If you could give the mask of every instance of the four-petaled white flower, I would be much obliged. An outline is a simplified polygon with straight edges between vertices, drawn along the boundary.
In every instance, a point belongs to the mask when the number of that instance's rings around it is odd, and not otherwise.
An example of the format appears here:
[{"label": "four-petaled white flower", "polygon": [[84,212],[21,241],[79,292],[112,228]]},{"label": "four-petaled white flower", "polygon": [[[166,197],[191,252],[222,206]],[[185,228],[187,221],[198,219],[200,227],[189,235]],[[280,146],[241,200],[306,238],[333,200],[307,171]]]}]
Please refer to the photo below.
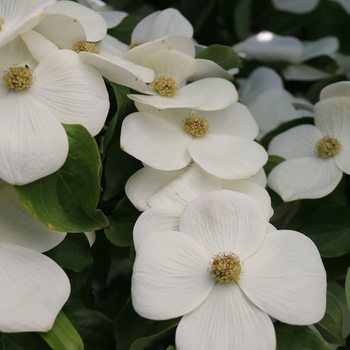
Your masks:
[{"label": "four-petaled white flower", "polygon": [[69,279],[61,268],[52,260],[41,253],[53,248],[65,238],[66,233],[53,231],[42,224],[29,214],[17,197],[12,186],[0,183],[0,332],[46,332],[51,328],[58,313],[70,295],[70,286]]},{"label": "four-petaled white flower", "polygon": [[180,219],[180,232],[168,231],[150,233],[139,242],[132,277],[132,299],[135,310],[143,317],[156,320],[163,320],[183,316],[178,326],[176,334],[176,346],[178,350],[189,349],[211,350],[216,349],[254,349],[275,350],[276,342],[273,324],[269,315],[283,322],[296,325],[305,325],[317,322],[324,316],[326,301],[326,274],[317,248],[309,238],[295,231],[285,230],[278,231],[269,225],[259,205],[247,195],[225,190],[208,193],[197,198],[186,207]]},{"label": "four-petaled white flower", "polygon": [[268,153],[280,156],[286,159],[272,170],[268,178],[268,185],[281,196],[284,201],[289,201],[306,198],[320,198],[332,192],[341,180],[343,173],[350,174],[350,141],[349,137],[350,131],[350,82],[340,82],[328,86],[321,91],[320,100],[314,107],[315,126],[311,125],[300,125],[274,137],[269,146]]}]

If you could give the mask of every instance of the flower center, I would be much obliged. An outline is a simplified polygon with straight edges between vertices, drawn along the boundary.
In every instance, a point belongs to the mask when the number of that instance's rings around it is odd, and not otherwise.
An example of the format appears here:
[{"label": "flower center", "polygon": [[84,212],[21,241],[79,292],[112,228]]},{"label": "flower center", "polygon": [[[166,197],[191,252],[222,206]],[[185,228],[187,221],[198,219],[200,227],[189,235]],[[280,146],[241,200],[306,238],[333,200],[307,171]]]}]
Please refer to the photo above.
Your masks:
[{"label": "flower center", "polygon": [[128,50],[129,50],[133,48],[143,44],[143,42],[141,41],[136,41],[132,43],[128,46]]},{"label": "flower center", "polygon": [[326,159],[335,155],[340,151],[341,147],[341,143],[335,138],[327,135],[328,136],[325,136],[316,143],[315,148],[315,153],[322,158]]},{"label": "flower center", "polygon": [[6,71],[5,72],[2,79],[3,79],[8,88],[9,88],[16,91],[21,91],[27,89],[31,87],[34,81],[34,77],[33,70],[26,65],[24,66],[15,66],[11,67]]},{"label": "flower center", "polygon": [[95,43],[87,41],[77,41],[73,46],[73,50],[78,53],[82,51],[90,52],[93,53],[97,54],[100,52],[96,46]]},{"label": "flower center", "polygon": [[157,78],[153,84],[153,88],[159,95],[164,96],[171,97],[177,94],[179,89],[178,88],[174,79],[170,77],[161,76]]},{"label": "flower center", "polygon": [[4,23],[4,21],[1,17],[0,19],[0,30],[1,30]]},{"label": "flower center", "polygon": [[202,137],[208,133],[209,131],[209,124],[207,120],[206,119],[195,114],[191,114],[191,115],[183,120],[183,126],[186,132],[196,137]]},{"label": "flower center", "polygon": [[219,254],[215,255],[209,269],[209,271],[214,279],[216,279],[220,283],[230,283],[238,281],[244,272],[240,258],[232,252],[220,252]]}]

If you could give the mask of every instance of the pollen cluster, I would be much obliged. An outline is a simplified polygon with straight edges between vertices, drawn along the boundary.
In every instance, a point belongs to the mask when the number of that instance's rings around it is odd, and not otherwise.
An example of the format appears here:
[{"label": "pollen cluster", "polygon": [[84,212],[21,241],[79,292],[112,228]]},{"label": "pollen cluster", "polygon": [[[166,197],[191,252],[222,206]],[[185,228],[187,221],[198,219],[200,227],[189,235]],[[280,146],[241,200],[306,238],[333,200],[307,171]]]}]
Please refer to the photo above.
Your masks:
[{"label": "pollen cluster", "polygon": [[215,279],[220,283],[230,283],[238,281],[243,274],[243,268],[240,260],[238,256],[231,252],[218,253],[218,254],[214,256],[210,266],[209,271],[214,279]]},{"label": "pollen cluster", "polygon": [[196,137],[202,137],[208,133],[209,131],[209,124],[207,120],[206,119],[195,114],[191,114],[191,115],[183,120],[183,126],[186,132]]},{"label": "pollen cluster", "polygon": [[95,43],[87,41],[77,41],[73,46],[73,51],[77,52],[78,53],[82,51],[83,51],[89,52],[97,54],[100,52],[96,46]]},{"label": "pollen cluster", "polygon": [[341,147],[341,143],[335,138],[327,135],[328,136],[325,136],[316,143],[315,148],[315,153],[322,158],[326,159],[335,155],[340,151]]},{"label": "pollen cluster", "polygon": [[34,81],[34,77],[33,70],[26,65],[24,66],[15,66],[11,67],[4,73],[3,78],[2,78],[8,88],[9,88],[16,91],[21,91],[27,89],[31,87]]},{"label": "pollen cluster", "polygon": [[170,77],[161,76],[157,78],[153,84],[153,88],[158,94],[162,96],[171,97],[177,94],[179,89],[178,88],[174,79]]}]

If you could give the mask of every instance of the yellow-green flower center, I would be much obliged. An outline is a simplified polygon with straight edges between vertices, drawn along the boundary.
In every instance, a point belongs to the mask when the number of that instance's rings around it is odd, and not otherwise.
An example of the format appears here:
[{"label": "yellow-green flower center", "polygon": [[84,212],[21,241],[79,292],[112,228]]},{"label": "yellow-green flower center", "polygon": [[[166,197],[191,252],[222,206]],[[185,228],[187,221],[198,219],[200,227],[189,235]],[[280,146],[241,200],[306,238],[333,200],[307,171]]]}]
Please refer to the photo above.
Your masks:
[{"label": "yellow-green flower center", "polygon": [[128,46],[128,50],[129,50],[133,48],[143,44],[143,42],[141,41],[136,41],[132,43]]},{"label": "yellow-green flower center", "polygon": [[239,257],[231,252],[223,252],[225,253],[220,253],[214,256],[213,260],[209,268],[209,271],[214,279],[215,279],[220,283],[230,283],[238,281],[243,274],[244,271]]},{"label": "yellow-green flower center", "polygon": [[4,23],[4,21],[1,17],[0,19],[0,30],[1,30]]},{"label": "yellow-green flower center", "polygon": [[77,41],[73,46],[73,50],[78,53],[82,51],[90,52],[93,53],[97,54],[100,52],[96,46],[95,43],[87,41]]},{"label": "yellow-green flower center", "polygon": [[326,159],[335,155],[340,151],[341,147],[341,143],[335,138],[327,135],[328,136],[325,136],[316,143],[315,148],[315,153],[322,158]]},{"label": "yellow-green flower center", "polygon": [[164,96],[171,97],[177,94],[179,89],[178,88],[174,79],[170,77],[161,76],[157,78],[153,84],[153,88],[159,95]]},{"label": "yellow-green flower center", "polygon": [[34,81],[34,77],[33,70],[26,65],[24,66],[15,66],[11,67],[6,71],[5,72],[3,76],[3,80],[7,86],[9,88],[16,91],[21,91],[27,89],[31,87]]},{"label": "yellow-green flower center", "polygon": [[209,131],[209,124],[207,120],[206,119],[195,114],[191,114],[191,115],[183,120],[183,126],[186,132],[196,137],[202,137],[208,133]]}]

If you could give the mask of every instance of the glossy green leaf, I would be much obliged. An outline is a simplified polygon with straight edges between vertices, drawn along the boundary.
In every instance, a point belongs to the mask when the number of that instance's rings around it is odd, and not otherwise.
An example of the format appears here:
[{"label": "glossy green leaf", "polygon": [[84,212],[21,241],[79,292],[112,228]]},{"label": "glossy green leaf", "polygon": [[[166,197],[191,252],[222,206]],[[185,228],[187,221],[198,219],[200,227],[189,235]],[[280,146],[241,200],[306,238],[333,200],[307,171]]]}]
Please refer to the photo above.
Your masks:
[{"label": "glossy green leaf", "polygon": [[348,268],[345,282],[345,290],[346,298],[349,311],[350,309],[350,268]]},{"label": "glossy green leaf", "polygon": [[76,329],[79,333],[84,343],[84,350],[115,350],[114,329],[114,324],[108,317],[97,311],[82,307],[65,307],[65,312]]},{"label": "glossy green leaf", "polygon": [[330,346],[321,336],[321,335],[315,332],[306,326],[296,326],[279,323],[275,325],[276,336],[277,340],[278,350],[333,350]]},{"label": "glossy green leaf", "polygon": [[91,231],[108,226],[108,221],[101,211],[96,209],[100,193],[100,181],[101,161],[97,146],[95,141],[84,127],[79,125],[64,125],[69,139],[69,153],[66,162],[59,170],[52,174],[29,184],[22,186],[16,186],[16,190],[21,200],[27,209],[31,214],[45,225],[57,231],[72,232],[80,232]]},{"label": "glossy green leaf", "polygon": [[81,234],[67,234],[66,238],[58,245],[49,251],[44,253],[52,259],[59,265],[63,268],[75,271],[80,271],[93,263],[93,259],[90,253],[90,248],[86,237],[83,233]]},{"label": "glossy green leaf", "polygon": [[0,333],[0,350],[49,350],[51,349],[39,335],[38,333]]},{"label": "glossy green leaf", "polygon": [[335,296],[328,292],[327,293],[327,301],[326,312],[322,320],[314,325],[326,341],[332,344],[342,345],[346,344],[342,334],[343,314],[339,303]]},{"label": "glossy green leaf", "polygon": [[335,207],[332,207],[321,209],[311,215],[299,225],[298,230],[305,234],[312,239],[319,249],[321,256],[326,257],[338,257],[344,255],[350,251],[350,207],[344,207],[339,206]]},{"label": "glossy green leaf", "polygon": [[226,46],[217,44],[214,44],[200,52],[196,58],[207,59],[213,61],[219,65],[224,69],[227,70],[231,68],[237,68],[241,66],[240,57],[235,53],[231,47]]},{"label": "glossy green leaf", "polygon": [[146,319],[138,315],[134,310],[130,299],[117,317],[115,325],[115,330],[116,346],[118,350],[143,350],[156,336],[177,325],[180,319],[180,318],[163,321],[154,321]]},{"label": "glossy green leaf", "polygon": [[61,311],[60,311],[51,330],[46,333],[40,333],[40,335],[53,350],[83,350],[84,346],[82,340],[80,336],[66,315]]},{"label": "glossy green leaf", "polygon": [[137,219],[141,213],[133,206],[126,196],[124,196],[117,206],[110,218],[110,226],[105,229],[105,233],[108,239],[114,244],[121,247],[126,247],[130,246],[133,242],[133,228],[135,223]]}]

